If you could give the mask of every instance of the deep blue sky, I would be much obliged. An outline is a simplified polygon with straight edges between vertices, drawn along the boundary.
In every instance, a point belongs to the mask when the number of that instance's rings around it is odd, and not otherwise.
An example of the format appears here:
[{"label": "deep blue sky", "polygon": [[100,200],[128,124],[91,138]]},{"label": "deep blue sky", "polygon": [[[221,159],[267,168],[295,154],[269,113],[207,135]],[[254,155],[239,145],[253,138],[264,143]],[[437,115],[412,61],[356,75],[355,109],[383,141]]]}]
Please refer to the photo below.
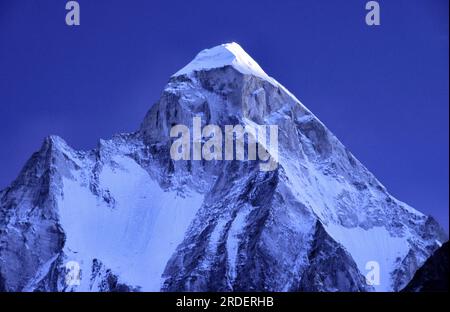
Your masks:
[{"label": "deep blue sky", "polygon": [[65,0],[0,0],[0,188],[5,187],[16,177],[23,164],[49,134],[59,134],[74,148],[87,149],[94,147],[99,138],[107,138],[115,133],[135,130],[152,104],[157,100],[169,76],[186,64],[201,50],[224,42],[235,41],[241,44],[267,72],[296,94],[387,187],[393,195],[426,213],[434,215],[448,231],[449,192],[449,141],[448,0],[381,0],[381,26],[374,28],[365,25],[365,0],[218,1],[204,0],[160,1],[150,0],[81,0],[81,26],[72,28],[65,25]]}]

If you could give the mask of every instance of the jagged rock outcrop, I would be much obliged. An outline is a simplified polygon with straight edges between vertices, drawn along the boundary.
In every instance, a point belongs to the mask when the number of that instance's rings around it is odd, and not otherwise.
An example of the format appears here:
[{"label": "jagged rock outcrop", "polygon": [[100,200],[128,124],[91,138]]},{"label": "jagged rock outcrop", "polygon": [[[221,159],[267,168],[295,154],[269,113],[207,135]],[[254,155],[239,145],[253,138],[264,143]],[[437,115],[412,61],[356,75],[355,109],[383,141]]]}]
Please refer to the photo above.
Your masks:
[{"label": "jagged rock outcrop", "polygon": [[437,250],[433,254],[416,272],[412,279],[402,291],[407,292],[448,292],[449,288],[449,270],[450,266],[449,259],[449,242],[447,241]]}]

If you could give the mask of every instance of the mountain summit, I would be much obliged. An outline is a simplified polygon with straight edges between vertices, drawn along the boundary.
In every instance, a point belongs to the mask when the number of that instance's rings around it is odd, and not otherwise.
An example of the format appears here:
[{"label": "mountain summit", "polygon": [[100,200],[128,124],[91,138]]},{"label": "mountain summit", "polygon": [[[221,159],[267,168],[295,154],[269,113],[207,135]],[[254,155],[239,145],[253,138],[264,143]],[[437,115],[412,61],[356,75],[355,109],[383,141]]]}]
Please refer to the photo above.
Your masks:
[{"label": "mountain summit", "polygon": [[193,60],[174,75],[177,76],[189,74],[195,71],[208,70],[225,67],[226,66],[231,66],[244,75],[252,75],[268,81],[274,80],[268,76],[258,64],[239,44],[233,42],[231,43],[223,44],[212,48],[201,51]]},{"label": "mountain summit", "polygon": [[[433,218],[426,216],[390,195],[386,189],[305,106],[281,85],[267,75],[239,45],[231,43],[204,50],[189,64],[171,77],[160,98],[150,109],[137,132],[117,135],[108,140],[100,140],[97,147],[88,151],[76,151],[56,135],[46,138],[41,149],[32,156],[11,186],[0,192],[0,290],[9,291],[356,291],[396,291],[402,289],[425,260],[448,238]],[[276,125],[278,129],[278,165],[275,171],[259,171],[258,161],[218,160],[173,160],[169,153],[174,139],[170,133],[173,125],[185,125],[192,131],[194,117],[201,117],[202,125]],[[374,279],[365,280],[369,272]]]}]

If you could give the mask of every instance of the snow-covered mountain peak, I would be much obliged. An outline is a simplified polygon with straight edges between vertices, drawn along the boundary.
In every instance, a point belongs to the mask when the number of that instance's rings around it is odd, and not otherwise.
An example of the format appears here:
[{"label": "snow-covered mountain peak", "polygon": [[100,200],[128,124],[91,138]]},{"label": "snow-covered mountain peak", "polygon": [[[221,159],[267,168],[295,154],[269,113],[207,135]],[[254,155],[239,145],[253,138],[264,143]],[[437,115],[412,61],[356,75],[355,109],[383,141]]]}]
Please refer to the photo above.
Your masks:
[{"label": "snow-covered mountain peak", "polygon": [[[40,150],[32,156],[11,186],[0,192],[0,291],[311,291],[389,291],[403,289],[417,269],[447,237],[436,221],[422,214],[390,195],[387,190],[351,153],[326,126],[281,85],[267,75],[255,61],[235,42],[202,51],[195,59],[170,79],[159,100],[151,107],[137,132],[114,135],[111,140],[100,140],[96,148],[86,151],[75,150],[57,135],[46,138]],[[174,160],[170,155],[174,138],[170,132],[174,125],[185,125],[194,133],[194,117],[201,117],[202,125],[275,125],[279,128],[277,169],[267,172],[261,171],[256,161],[194,159]],[[377,264],[380,270],[379,283],[368,285],[365,277],[368,264]],[[78,273],[67,275],[77,267]]]},{"label": "snow-covered mountain peak", "polygon": [[276,84],[273,78],[269,77],[259,65],[238,43],[233,42],[231,43],[222,44],[212,48],[201,51],[190,63],[173,75],[174,76],[178,76],[188,74],[197,71],[224,67],[227,66],[232,66],[242,74],[253,75],[270,82]]},{"label": "snow-covered mountain peak", "polygon": [[56,135],[48,135],[44,140],[44,144],[50,146],[57,148],[63,148],[67,146],[67,144],[64,139]]}]

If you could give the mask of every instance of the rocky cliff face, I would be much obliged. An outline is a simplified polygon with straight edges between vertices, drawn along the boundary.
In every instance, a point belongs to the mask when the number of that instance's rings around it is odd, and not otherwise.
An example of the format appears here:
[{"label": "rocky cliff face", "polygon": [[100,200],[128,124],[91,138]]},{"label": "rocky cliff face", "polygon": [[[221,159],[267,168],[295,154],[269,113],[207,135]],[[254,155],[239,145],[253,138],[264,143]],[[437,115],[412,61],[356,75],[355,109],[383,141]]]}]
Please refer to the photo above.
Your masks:
[{"label": "rocky cliff face", "polygon": [[402,291],[407,292],[448,292],[449,288],[449,269],[450,265],[449,260],[449,242],[446,242],[437,250],[433,254],[414,275],[413,279],[408,284]]},{"label": "rocky cliff face", "polygon": [[[40,151],[31,158],[15,182],[0,194],[0,287],[6,291],[130,291],[145,290],[182,291],[236,291],[243,290],[294,291],[349,291],[398,290],[408,283],[417,269],[447,237],[435,221],[392,197],[382,185],[339,141],[314,115],[280,84],[270,77],[235,43],[203,51],[187,66],[171,77],[158,102],[152,107],[136,133],[117,135],[109,140],[101,140],[96,148],[90,151],[75,151],[58,137],[47,137]],[[213,124],[222,128],[226,125],[278,125],[277,165],[274,170],[261,171],[261,160],[172,160],[170,128],[179,123],[193,129],[193,117],[201,117],[202,126]],[[366,285],[366,263],[378,262],[380,270],[380,285]],[[272,153],[264,138],[253,138]]]}]

